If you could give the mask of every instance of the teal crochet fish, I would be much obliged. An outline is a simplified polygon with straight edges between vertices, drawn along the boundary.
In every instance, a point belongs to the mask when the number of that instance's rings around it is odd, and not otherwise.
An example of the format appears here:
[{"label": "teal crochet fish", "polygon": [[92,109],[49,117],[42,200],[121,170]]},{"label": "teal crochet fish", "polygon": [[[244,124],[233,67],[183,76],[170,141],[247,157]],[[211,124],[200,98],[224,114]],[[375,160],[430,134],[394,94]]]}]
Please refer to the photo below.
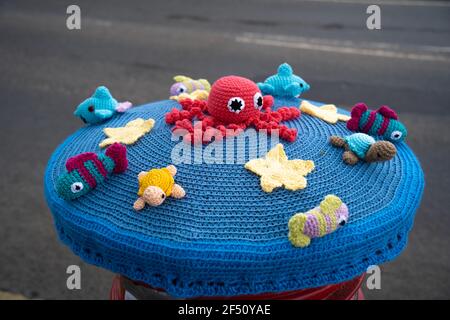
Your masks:
[{"label": "teal crochet fish", "polygon": [[310,89],[310,85],[297,75],[293,74],[293,70],[291,66],[287,63],[282,63],[278,68],[278,73],[269,77],[262,83],[257,84],[261,91],[265,94],[269,94],[274,96],[283,97],[299,97],[301,94]]},{"label": "teal crochet fish", "polygon": [[115,100],[108,89],[104,86],[99,86],[95,91],[93,95],[79,104],[77,108],[73,114],[78,117],[85,123],[94,124],[103,122],[115,115],[117,112],[121,113],[127,110],[133,106],[129,101],[120,103]]},{"label": "teal crochet fish", "polygon": [[86,194],[97,186],[105,182],[112,173],[122,173],[128,168],[127,152],[126,147],[117,142],[106,149],[104,153],[97,154],[90,152],[81,153],[68,159],[66,163],[66,172],[60,175],[56,183],[56,190],[60,197],[66,200],[73,200]]}]

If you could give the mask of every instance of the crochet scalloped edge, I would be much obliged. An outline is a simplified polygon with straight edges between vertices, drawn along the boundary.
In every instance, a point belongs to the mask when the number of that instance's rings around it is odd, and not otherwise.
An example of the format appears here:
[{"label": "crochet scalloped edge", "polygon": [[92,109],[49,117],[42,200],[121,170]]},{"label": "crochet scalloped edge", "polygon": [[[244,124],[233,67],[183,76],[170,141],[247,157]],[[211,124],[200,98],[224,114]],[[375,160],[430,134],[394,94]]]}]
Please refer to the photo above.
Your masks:
[{"label": "crochet scalloped edge", "polygon": [[58,238],[85,262],[125,276],[135,281],[141,281],[155,288],[162,288],[171,296],[177,298],[214,297],[219,297],[245,295],[252,295],[273,292],[284,292],[318,287],[348,281],[365,272],[370,265],[377,265],[394,260],[406,248],[408,234],[412,227],[412,221],[407,228],[398,232],[397,235],[400,238],[395,247],[389,242],[384,245],[388,248],[388,254],[384,253],[378,249],[374,255],[364,258],[363,264],[347,265],[346,271],[340,269],[338,273],[332,271],[321,274],[318,272],[316,277],[312,277],[312,280],[308,281],[303,280],[297,276],[286,276],[272,280],[257,282],[231,283],[227,283],[219,279],[181,279],[176,275],[168,276],[164,276],[157,271],[151,272],[145,272],[137,266],[127,266],[115,263],[105,254],[94,252],[87,248],[83,248],[67,237],[64,230],[59,225],[55,223],[58,231]]}]

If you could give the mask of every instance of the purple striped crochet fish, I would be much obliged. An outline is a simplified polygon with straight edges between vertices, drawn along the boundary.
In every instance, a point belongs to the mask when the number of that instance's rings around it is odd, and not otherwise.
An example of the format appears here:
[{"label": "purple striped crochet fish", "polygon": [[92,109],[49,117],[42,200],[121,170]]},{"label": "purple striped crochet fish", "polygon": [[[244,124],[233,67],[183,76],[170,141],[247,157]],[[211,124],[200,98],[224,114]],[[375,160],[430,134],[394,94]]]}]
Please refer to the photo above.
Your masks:
[{"label": "purple striped crochet fish", "polygon": [[174,77],[175,83],[171,86],[170,91],[170,96],[177,96],[184,93],[190,94],[197,90],[205,90],[206,92],[210,92],[211,87],[210,83],[205,79],[201,79],[195,80],[190,78],[190,77],[179,75]]},{"label": "purple striped crochet fish", "polygon": [[347,128],[352,131],[359,131],[374,136],[381,136],[386,140],[393,142],[401,142],[407,137],[407,129],[398,119],[398,117],[395,111],[386,106],[381,107],[375,111],[370,111],[364,103],[357,103],[352,109],[351,114],[351,118],[347,123]]},{"label": "purple striped crochet fish", "polygon": [[103,183],[111,173],[122,173],[127,169],[128,163],[126,152],[126,147],[118,143],[115,143],[106,149],[104,153],[97,154],[90,152],[83,153],[68,159],[66,163],[67,172],[59,176],[56,185],[56,190],[60,197],[66,200],[72,200],[84,195],[93,189],[99,184]]},{"label": "purple striped crochet fish", "polygon": [[291,217],[288,224],[289,232],[288,236],[291,243],[296,247],[305,247],[309,245],[312,238],[322,237],[334,231],[338,228],[345,225],[348,219],[349,212],[346,204],[342,202],[340,198],[334,195],[327,195],[317,208],[312,209],[305,213],[298,213]]}]

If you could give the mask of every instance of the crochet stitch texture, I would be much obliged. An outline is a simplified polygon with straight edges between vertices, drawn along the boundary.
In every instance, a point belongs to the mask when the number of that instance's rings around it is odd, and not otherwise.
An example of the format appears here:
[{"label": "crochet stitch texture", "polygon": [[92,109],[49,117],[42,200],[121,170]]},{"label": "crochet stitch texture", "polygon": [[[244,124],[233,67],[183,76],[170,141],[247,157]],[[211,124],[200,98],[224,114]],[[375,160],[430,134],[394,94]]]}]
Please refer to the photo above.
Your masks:
[{"label": "crochet stitch texture", "polygon": [[137,118],[127,123],[122,127],[104,128],[103,131],[107,137],[98,145],[102,148],[109,145],[117,142],[129,145],[134,143],[140,138],[147,133],[150,132],[154,125],[155,121],[154,119],[145,120],[141,118]]},{"label": "crochet stitch texture", "polygon": [[146,187],[153,185],[159,186],[166,195],[167,196],[171,196],[172,188],[174,184],[174,179],[167,168],[160,169],[152,169],[145,175],[142,178],[138,179],[139,183],[139,187],[138,194],[140,196],[142,195]]},{"label": "crochet stitch texture", "polygon": [[[405,143],[398,143],[398,155],[390,161],[370,164],[361,162],[351,167],[342,162],[342,150],[331,145],[328,140],[331,135],[345,136],[351,134],[342,121],[332,126],[310,115],[288,121],[285,125],[298,129],[298,139],[292,143],[284,143],[284,148],[290,159],[312,159],[316,168],[308,177],[308,188],[294,192],[281,188],[266,194],[260,187],[258,177],[244,168],[243,164],[176,164],[178,171],[176,179],[184,188],[188,196],[157,207],[146,206],[138,215],[133,208],[138,184],[136,177],[140,171],[172,164],[171,151],[176,142],[171,141],[171,127],[164,122],[165,113],[173,107],[180,108],[176,101],[163,101],[134,108],[109,120],[103,124],[81,128],[66,140],[53,154],[48,164],[45,177],[45,193],[60,239],[85,261],[163,289],[176,297],[213,296],[226,296],[295,290],[345,281],[365,272],[368,266],[394,259],[404,248],[422,195],[424,180],[420,165],[414,154]],[[128,148],[129,169],[122,174],[111,176],[109,181],[77,200],[66,202],[58,197],[55,190],[55,182],[69,157],[87,151],[100,152],[98,144],[104,137],[102,129],[106,127],[119,127],[136,118],[156,119],[154,129]],[[309,246],[301,249],[293,247],[288,238],[288,221],[295,213],[306,212],[320,203],[327,194],[336,194],[348,207],[351,217],[345,226],[326,236],[314,239]],[[286,100],[276,99],[275,108],[284,105],[300,105],[300,99]],[[245,162],[249,160],[249,150],[245,150]]]},{"label": "crochet stitch texture", "polygon": [[368,150],[373,143],[375,143],[375,139],[372,137],[366,134],[361,133],[357,133],[355,134],[349,135],[343,138],[348,143],[350,150],[354,152],[360,159],[364,158]]},{"label": "crochet stitch texture", "polygon": [[307,101],[303,100],[300,106],[300,109],[303,113],[311,115],[323,120],[331,124],[335,124],[339,121],[348,121],[351,117],[347,115],[339,114],[336,106],[332,104],[329,104],[318,107]]},{"label": "crochet stitch texture", "polygon": [[294,191],[306,188],[307,182],[305,176],[311,172],[314,168],[314,162],[309,160],[293,159],[288,159],[285,152],[282,144],[278,144],[268,152],[264,158],[253,159],[245,164],[245,168],[261,176],[260,182],[262,189],[266,192],[272,192],[275,188],[282,187]]}]

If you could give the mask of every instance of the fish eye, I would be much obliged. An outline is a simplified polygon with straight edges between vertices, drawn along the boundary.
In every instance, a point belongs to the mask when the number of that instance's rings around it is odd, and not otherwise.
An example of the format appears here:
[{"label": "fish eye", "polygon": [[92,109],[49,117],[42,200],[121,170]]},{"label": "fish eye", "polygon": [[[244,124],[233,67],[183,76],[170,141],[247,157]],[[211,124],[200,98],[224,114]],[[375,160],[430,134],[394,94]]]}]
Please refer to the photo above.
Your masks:
[{"label": "fish eye", "polygon": [[300,83],[300,87],[303,88],[304,87],[303,83]]},{"label": "fish eye", "polygon": [[260,92],[256,92],[258,93],[255,93],[254,98],[254,105],[256,109],[261,110],[261,109],[263,105],[263,98],[261,93]]},{"label": "fish eye", "polygon": [[92,105],[88,107],[88,111],[91,112],[93,112],[95,108],[94,109],[94,105],[93,107]]},{"label": "fish eye", "polygon": [[227,106],[230,112],[237,113],[237,114],[241,112],[245,107],[245,103],[243,99],[239,97],[234,97],[230,98],[227,104]]},{"label": "fish eye", "polygon": [[401,132],[397,130],[395,132],[394,130],[391,134],[391,139],[394,140],[399,140],[402,136],[402,132]]},{"label": "fish eye", "polygon": [[345,225],[347,221],[346,217],[342,216],[340,216],[338,221],[338,225],[340,226],[344,226]]},{"label": "fish eye", "polygon": [[77,193],[83,190],[84,187],[82,183],[80,182],[76,182],[71,185],[71,190],[73,193]]},{"label": "fish eye", "polygon": [[180,85],[177,89],[176,92],[179,94],[184,93],[186,91],[186,87],[184,85]]}]

